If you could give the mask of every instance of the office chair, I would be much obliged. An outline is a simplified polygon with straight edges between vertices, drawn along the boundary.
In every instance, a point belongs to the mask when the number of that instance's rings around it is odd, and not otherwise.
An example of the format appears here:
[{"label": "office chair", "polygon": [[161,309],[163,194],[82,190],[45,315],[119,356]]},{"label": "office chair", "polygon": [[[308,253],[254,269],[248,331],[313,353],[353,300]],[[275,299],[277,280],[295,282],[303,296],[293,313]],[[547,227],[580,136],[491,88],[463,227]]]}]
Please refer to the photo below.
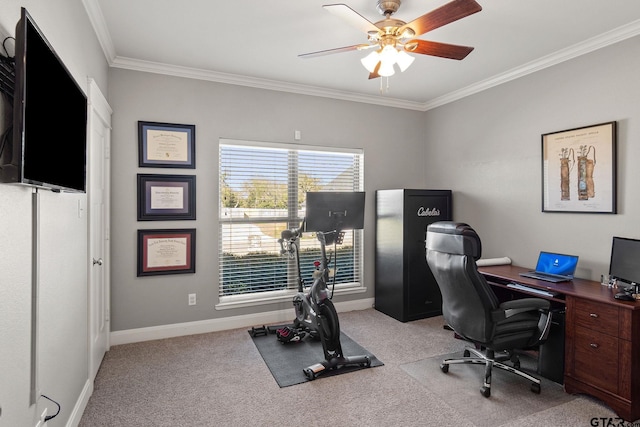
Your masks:
[{"label": "office chair", "polygon": [[[439,221],[428,226],[426,236],[426,259],[441,291],[443,303],[443,316],[448,326],[461,338],[475,344],[466,348],[462,359],[445,359],[439,367],[445,374],[449,371],[449,365],[467,363],[485,365],[485,377],[481,392],[483,396],[489,397],[491,392],[491,374],[494,367],[514,373],[531,381],[531,391],[540,394],[540,380],[520,370],[520,364],[516,351],[534,348],[543,342],[547,337],[550,324],[549,301],[539,298],[524,298],[500,303],[491,287],[477,270],[476,261],[481,257],[481,241],[474,229],[466,224],[447,221]],[[513,366],[501,363],[508,360],[512,361]]]}]

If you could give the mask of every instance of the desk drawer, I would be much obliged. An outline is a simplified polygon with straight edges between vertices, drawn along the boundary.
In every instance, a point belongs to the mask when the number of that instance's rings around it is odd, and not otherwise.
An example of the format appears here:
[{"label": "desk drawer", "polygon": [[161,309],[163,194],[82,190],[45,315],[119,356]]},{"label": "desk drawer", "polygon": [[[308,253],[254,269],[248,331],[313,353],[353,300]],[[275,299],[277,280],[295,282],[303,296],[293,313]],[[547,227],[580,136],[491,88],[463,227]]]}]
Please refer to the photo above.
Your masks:
[{"label": "desk drawer", "polygon": [[575,324],[592,330],[602,332],[613,336],[618,337],[618,308],[610,305],[576,298],[575,301]]},{"label": "desk drawer", "polygon": [[573,370],[574,375],[577,379],[617,394],[618,391],[618,339],[609,335],[593,331],[587,328],[576,326],[575,331]]}]

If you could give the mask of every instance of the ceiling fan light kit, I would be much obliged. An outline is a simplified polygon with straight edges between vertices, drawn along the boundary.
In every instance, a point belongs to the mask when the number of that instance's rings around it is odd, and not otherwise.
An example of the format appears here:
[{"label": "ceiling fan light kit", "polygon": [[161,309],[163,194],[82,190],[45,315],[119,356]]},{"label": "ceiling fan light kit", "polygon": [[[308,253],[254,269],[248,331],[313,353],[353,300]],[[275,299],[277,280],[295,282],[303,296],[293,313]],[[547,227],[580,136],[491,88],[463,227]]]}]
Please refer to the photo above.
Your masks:
[{"label": "ceiling fan light kit", "polygon": [[455,45],[418,39],[413,38],[480,11],[482,7],[474,0],[454,0],[415,19],[408,23],[391,17],[400,8],[401,0],[377,0],[377,11],[386,18],[374,24],[345,4],[337,4],[323,5],[324,9],[344,20],[349,24],[367,34],[368,44],[360,44],[298,55],[303,58],[307,58],[355,50],[376,49],[360,60],[369,73],[369,79],[380,77],[389,77],[395,73],[394,65],[398,65],[399,69],[403,72],[413,63],[415,57],[406,53],[421,54],[456,60],[462,60],[472,51],[473,47]]},{"label": "ceiling fan light kit", "polygon": [[387,77],[392,75],[395,73],[394,66],[396,63],[403,73],[413,62],[416,59],[403,51],[399,51],[394,47],[390,45],[386,45],[380,52],[374,51],[360,60],[366,70],[373,74],[378,64],[380,64],[377,74],[380,76]]},{"label": "ceiling fan light kit", "polygon": [[396,62],[402,72],[403,72],[414,62],[415,58],[404,51],[399,51],[397,55]]},{"label": "ceiling fan light kit", "polygon": [[380,56],[378,52],[377,51],[373,51],[368,54],[368,55],[361,59],[361,62],[364,67],[371,73],[375,71],[376,66],[380,61],[379,56]]}]

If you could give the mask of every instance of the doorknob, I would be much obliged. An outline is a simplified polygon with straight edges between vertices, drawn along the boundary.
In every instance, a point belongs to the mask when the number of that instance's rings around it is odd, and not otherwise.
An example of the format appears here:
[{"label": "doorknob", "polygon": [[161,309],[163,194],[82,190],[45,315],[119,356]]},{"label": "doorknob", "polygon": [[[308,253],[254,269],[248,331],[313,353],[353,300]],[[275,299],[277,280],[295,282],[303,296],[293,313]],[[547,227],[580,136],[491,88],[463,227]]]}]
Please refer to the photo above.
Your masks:
[{"label": "doorknob", "polygon": [[103,266],[103,260],[104,259],[100,258],[96,260],[94,257],[93,260],[93,265],[97,265],[96,264],[101,266],[102,264]]}]

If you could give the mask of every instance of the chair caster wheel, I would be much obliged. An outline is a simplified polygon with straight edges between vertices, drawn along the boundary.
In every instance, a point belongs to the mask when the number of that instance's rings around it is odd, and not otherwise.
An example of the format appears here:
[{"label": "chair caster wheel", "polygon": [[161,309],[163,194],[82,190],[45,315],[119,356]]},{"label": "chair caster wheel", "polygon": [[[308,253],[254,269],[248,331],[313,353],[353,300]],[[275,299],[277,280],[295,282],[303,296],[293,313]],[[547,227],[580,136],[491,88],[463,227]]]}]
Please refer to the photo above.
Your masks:
[{"label": "chair caster wheel", "polygon": [[449,369],[449,365],[447,364],[442,364],[441,363],[440,368],[443,373],[448,373]]},{"label": "chair caster wheel", "polygon": [[541,385],[537,383],[532,383],[530,388],[532,392],[536,394],[540,394],[541,392]]},{"label": "chair caster wheel", "polygon": [[303,370],[303,371],[308,380],[314,380],[316,377],[314,372],[310,369],[307,368]]},{"label": "chair caster wheel", "polygon": [[488,387],[484,386],[481,389],[481,394],[485,397],[487,398],[490,397],[491,391],[492,390]]},{"label": "chair caster wheel", "polygon": [[369,356],[365,356],[365,362],[361,363],[360,366],[363,367],[367,367],[367,368],[371,366],[371,358]]},{"label": "chair caster wheel", "polygon": [[463,357],[466,357],[464,358],[470,357],[470,351],[466,349],[465,349],[463,353]]}]

